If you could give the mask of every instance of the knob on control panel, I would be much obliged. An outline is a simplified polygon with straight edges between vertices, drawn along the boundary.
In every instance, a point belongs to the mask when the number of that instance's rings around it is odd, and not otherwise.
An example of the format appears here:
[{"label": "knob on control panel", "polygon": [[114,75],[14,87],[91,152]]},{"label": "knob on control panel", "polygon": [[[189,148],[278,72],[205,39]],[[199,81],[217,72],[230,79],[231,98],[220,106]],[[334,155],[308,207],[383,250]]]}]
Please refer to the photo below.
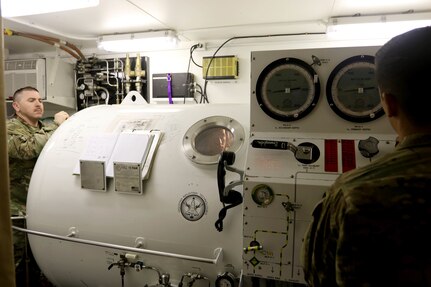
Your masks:
[{"label": "knob on control panel", "polygon": [[372,137],[367,138],[369,139],[364,140],[360,140],[358,144],[358,148],[360,152],[363,156],[367,158],[371,158],[377,154],[379,153],[378,145],[379,141],[376,138]]}]

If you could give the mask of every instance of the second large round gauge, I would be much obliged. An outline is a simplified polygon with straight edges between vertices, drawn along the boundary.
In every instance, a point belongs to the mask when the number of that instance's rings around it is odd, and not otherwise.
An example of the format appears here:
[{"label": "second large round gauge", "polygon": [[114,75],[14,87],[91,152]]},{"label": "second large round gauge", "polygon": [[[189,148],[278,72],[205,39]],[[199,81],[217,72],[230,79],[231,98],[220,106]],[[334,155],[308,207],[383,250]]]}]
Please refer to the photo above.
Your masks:
[{"label": "second large round gauge", "polygon": [[340,63],[331,73],[327,83],[326,90],[327,99],[330,106],[340,117],[353,122],[366,122],[374,120],[381,116],[384,112],[380,103],[380,98],[377,83],[375,77],[375,70],[374,57],[367,55],[359,55],[347,59]]}]

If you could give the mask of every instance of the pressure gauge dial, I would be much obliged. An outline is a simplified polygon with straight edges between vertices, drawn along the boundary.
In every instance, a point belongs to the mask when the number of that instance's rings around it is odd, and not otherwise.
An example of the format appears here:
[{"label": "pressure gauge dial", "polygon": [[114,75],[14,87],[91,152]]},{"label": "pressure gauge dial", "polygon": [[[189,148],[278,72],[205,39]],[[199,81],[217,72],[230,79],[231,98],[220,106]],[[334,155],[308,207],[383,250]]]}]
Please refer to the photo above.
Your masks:
[{"label": "pressure gauge dial", "polygon": [[274,198],[274,193],[272,190],[269,186],[262,184],[260,184],[253,188],[252,194],[252,198],[255,203],[261,206],[265,207],[272,203],[272,202]]},{"label": "pressure gauge dial", "polygon": [[235,283],[234,279],[235,279],[234,275],[229,272],[225,272],[225,273],[218,275],[216,280],[215,282],[215,286],[218,287],[233,287],[235,286],[234,282]]},{"label": "pressure gauge dial", "polygon": [[374,57],[366,55],[359,55],[347,59],[340,63],[331,73],[328,79],[326,89],[327,99],[330,106],[336,114],[349,121],[356,122],[368,122],[376,119],[384,114],[380,101],[380,97],[377,83],[375,77],[375,70]]},{"label": "pressure gauge dial", "polygon": [[283,58],[270,63],[261,73],[258,79],[256,89],[256,98],[263,111],[272,118],[282,121],[294,121],[302,118],[312,111],[317,103],[320,93],[320,84],[318,76],[310,65],[298,59],[292,58]]}]

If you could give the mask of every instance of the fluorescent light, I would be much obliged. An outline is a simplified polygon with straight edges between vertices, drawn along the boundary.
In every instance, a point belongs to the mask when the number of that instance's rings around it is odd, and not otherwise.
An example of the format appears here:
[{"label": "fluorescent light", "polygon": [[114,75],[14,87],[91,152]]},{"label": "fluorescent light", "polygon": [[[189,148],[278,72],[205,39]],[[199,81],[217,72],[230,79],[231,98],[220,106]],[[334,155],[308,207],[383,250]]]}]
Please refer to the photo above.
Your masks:
[{"label": "fluorescent light", "polygon": [[115,52],[136,52],[141,51],[156,50],[167,49],[176,47],[178,39],[175,32],[171,30],[164,30],[160,31],[155,31],[145,32],[126,34],[122,34],[101,36],[99,39],[98,47],[103,50]]},{"label": "fluorescent light", "polygon": [[99,5],[99,0],[45,0],[41,1],[29,0],[1,0],[1,10],[2,16],[7,18],[12,17],[22,16],[64,11],[97,6]]},{"label": "fluorescent light", "polygon": [[427,26],[431,26],[431,13],[408,13],[406,14],[394,14],[375,16],[364,16],[342,17],[335,17],[330,19],[327,28],[327,34],[330,39],[365,39],[380,38],[389,39],[395,36],[416,28]]}]

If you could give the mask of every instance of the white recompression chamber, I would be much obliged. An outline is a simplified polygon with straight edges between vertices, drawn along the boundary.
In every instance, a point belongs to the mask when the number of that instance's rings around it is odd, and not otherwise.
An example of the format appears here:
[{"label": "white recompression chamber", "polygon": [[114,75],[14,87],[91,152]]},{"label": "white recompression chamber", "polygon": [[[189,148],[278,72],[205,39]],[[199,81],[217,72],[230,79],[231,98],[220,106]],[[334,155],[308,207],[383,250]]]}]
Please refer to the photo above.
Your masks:
[{"label": "white recompression chamber", "polygon": [[[151,286],[169,283],[173,285],[194,283],[188,286],[214,286],[214,282],[224,276],[240,278],[242,265],[242,207],[229,209],[225,218],[222,232],[216,231],[215,224],[222,206],[217,186],[217,163],[221,152],[225,150],[235,152],[236,158],[233,168],[243,169],[248,142],[249,108],[246,104],[178,105],[158,105],[134,104],[130,101],[119,105],[96,106],[78,112],[65,122],[51,137],[37,161],[30,185],[27,204],[27,228],[34,232],[29,234],[30,245],[38,265],[51,282],[57,286]],[[124,164],[127,169],[138,163],[141,185],[136,185],[136,174],[123,174],[114,167],[116,172],[113,176],[110,164]],[[226,182],[238,180],[239,174],[227,173]],[[118,162],[112,163],[110,157],[116,157]],[[143,145],[140,140],[145,136]],[[119,140],[127,134],[123,141]]]},{"label": "white recompression chamber", "polygon": [[252,52],[250,96],[250,104],[172,105],[141,105],[127,101],[120,105],[87,108],[74,115],[59,128],[48,142],[38,160],[31,180],[27,206],[31,248],[40,267],[56,286],[171,286],[252,286],[282,284],[305,284],[301,256],[302,244],[314,207],[327,189],[340,174],[378,159],[394,149],[395,136],[383,113],[374,79],[373,55],[378,47],[342,48]]}]

